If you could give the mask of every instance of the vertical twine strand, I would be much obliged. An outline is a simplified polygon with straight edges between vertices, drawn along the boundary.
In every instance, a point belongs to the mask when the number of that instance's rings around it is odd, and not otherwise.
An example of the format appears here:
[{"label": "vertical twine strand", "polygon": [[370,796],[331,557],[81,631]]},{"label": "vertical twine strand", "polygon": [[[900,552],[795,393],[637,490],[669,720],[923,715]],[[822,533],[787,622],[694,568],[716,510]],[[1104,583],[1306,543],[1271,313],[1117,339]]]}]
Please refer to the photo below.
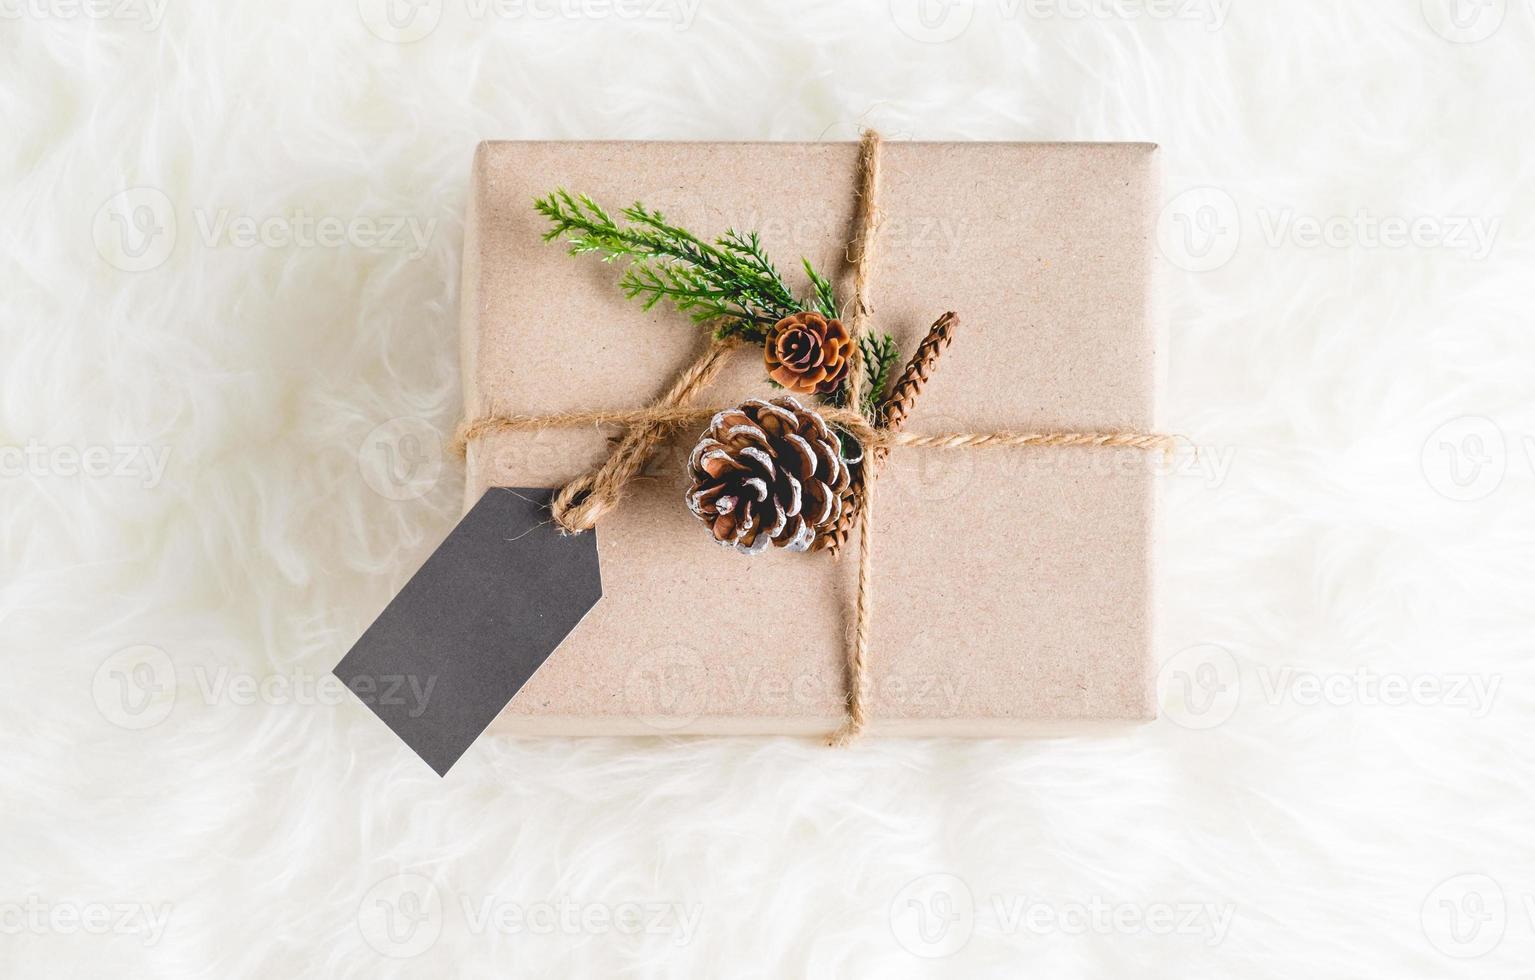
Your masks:
[{"label": "vertical twine strand", "polygon": [[[864,362],[862,344],[872,310],[870,301],[874,264],[874,243],[879,221],[878,198],[880,136],[872,130],[865,130],[861,141],[858,162],[859,217],[854,260],[854,293],[850,332],[852,345],[847,404],[857,411],[862,405],[867,366]],[[858,737],[866,726],[865,694],[872,622],[872,581],[873,547],[871,526],[873,509],[874,467],[865,463],[862,482],[863,518],[859,526],[860,550],[853,639],[847,654],[846,722],[830,737],[829,745],[844,747]]]},{"label": "vertical twine strand", "polygon": [[859,210],[853,250],[854,296],[849,331],[852,339],[847,404],[855,409],[861,405],[867,370],[864,360],[861,341],[867,331],[871,308],[869,296],[872,284],[874,244],[879,218],[877,203],[880,137],[873,130],[865,130],[860,144],[858,160],[858,198]]},{"label": "vertical twine strand", "polygon": [[874,481],[868,478],[863,497],[863,512],[860,527],[860,547],[857,589],[855,601],[855,628],[854,641],[849,650],[845,681],[847,720],[827,741],[833,747],[845,747],[861,735],[867,724],[865,699],[872,618],[872,600],[873,540],[870,528],[874,507]]}]

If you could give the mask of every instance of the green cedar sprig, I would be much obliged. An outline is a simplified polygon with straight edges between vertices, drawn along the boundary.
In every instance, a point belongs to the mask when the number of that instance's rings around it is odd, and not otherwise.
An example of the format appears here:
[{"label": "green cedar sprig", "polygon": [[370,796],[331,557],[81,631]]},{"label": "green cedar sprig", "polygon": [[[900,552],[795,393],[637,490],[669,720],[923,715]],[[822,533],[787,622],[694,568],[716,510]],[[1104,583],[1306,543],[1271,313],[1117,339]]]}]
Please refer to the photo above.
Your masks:
[{"label": "green cedar sprig", "polygon": [[813,288],[814,303],[816,310],[829,319],[836,319],[840,316],[833,286],[827,279],[819,274],[807,259],[802,258],[803,268]]},{"label": "green cedar sprig", "polygon": [[[894,366],[899,358],[899,350],[893,338],[887,334],[865,334],[859,341],[865,367],[866,386],[863,396],[862,411],[871,421],[875,421],[875,412],[881,402]],[[829,399],[836,407],[846,407],[847,388],[845,384]]]},{"label": "green cedar sprig", "polygon": [[571,255],[596,254],[609,263],[623,258],[630,262],[619,283],[626,296],[640,300],[647,311],[665,299],[698,323],[718,322],[717,335],[762,341],[766,327],[804,308],[763,250],[758,234],[743,235],[732,230],[710,243],[667,221],[664,214],[637,203],[620,211],[627,224],[620,224],[589,197],[561,189],[535,201],[535,208],[553,223],[543,237],[547,241],[567,237]]},{"label": "green cedar sprig", "polygon": [[[749,341],[763,342],[767,328],[786,316],[811,308],[832,319],[840,316],[833,284],[806,259],[801,262],[811,287],[810,294],[800,302],[765,252],[758,234],[729,230],[710,243],[667,221],[664,214],[638,202],[621,210],[622,225],[588,195],[573,195],[562,188],[534,201],[536,210],[550,220],[551,228],[542,236],[546,242],[566,238],[571,255],[594,254],[606,262],[627,261],[619,286],[628,298],[639,300],[647,311],[666,300],[700,324],[714,323],[716,338],[738,336]],[[883,393],[898,352],[889,334],[860,338],[869,380],[862,409],[871,416]],[[847,393],[845,386],[831,397],[834,404],[843,405]]]},{"label": "green cedar sprig", "polygon": [[860,339],[868,382],[862,411],[872,418],[883,397],[886,388],[890,380],[892,371],[900,356],[899,350],[893,338],[888,334],[866,334]]}]

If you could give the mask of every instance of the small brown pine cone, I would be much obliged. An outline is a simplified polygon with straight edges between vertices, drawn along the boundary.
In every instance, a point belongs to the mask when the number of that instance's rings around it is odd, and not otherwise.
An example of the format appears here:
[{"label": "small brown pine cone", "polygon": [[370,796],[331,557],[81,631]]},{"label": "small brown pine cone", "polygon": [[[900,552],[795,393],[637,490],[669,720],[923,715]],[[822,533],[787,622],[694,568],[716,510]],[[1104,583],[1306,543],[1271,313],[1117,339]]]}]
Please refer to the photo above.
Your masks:
[{"label": "small brown pine cone", "polygon": [[848,466],[839,455],[838,440],[821,416],[789,395],[766,401],[752,398],[737,408],[718,413],[690,456],[689,467],[692,483],[686,497],[689,509],[709,526],[717,542],[754,555],[773,545],[795,551],[807,550],[818,534],[838,521],[849,480]]},{"label": "small brown pine cone", "polygon": [[849,333],[838,319],[829,319],[815,311],[803,311],[781,319],[767,330],[764,348],[765,367],[769,376],[789,391],[802,394],[826,395],[835,391],[847,374],[852,350],[852,341]]}]

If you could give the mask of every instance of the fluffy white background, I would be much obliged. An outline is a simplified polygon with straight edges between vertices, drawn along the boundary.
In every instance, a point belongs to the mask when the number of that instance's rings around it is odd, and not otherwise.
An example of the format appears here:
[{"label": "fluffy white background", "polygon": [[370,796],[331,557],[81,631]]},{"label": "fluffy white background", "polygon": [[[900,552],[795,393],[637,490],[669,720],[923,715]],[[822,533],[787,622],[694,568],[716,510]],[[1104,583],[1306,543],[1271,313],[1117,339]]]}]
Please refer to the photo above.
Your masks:
[{"label": "fluffy white background", "polygon": [[[599,4],[574,18],[447,0],[430,35],[406,45],[376,37],[374,3],[112,1],[121,17],[89,18],[67,0],[0,1],[0,441],[8,450],[0,531],[0,628],[6,695],[0,725],[0,974],[13,977],[544,976],[1526,976],[1535,957],[1535,763],[1531,655],[1535,203],[1532,198],[1535,12],[1522,0],[1464,3],[1468,43],[1451,43],[1439,0],[1151,3],[1152,15],[1065,17],[1085,1],[936,4],[925,27],[912,3],[645,2],[662,20],[630,20]],[[1169,201],[1186,187],[1216,188],[1169,211],[1170,249],[1189,228],[1213,236],[1212,270],[1169,269],[1168,425],[1231,459],[1223,479],[1168,476],[1162,591],[1168,717],[1120,736],[1043,741],[872,741],[840,754],[801,740],[485,740],[440,781],[358,706],[271,687],[252,704],[223,684],[236,677],[314,683],[454,522],[462,489],[452,464],[415,500],[381,495],[370,431],[448,433],[457,418],[456,286],[468,165],[476,140],[493,137],[847,139],[869,124],[893,138],[1155,140],[1165,146]],[[283,241],[295,215],[415,219],[432,232],[421,254],[357,235],[342,247]],[[163,478],[72,475],[65,459],[17,463],[26,447],[169,453]],[[419,880],[437,897],[409,942],[391,946],[379,904]],[[1374,704],[1372,682],[1385,674],[1421,684],[1497,684],[1491,706],[1420,687],[1419,705]],[[621,935],[599,917],[628,903],[686,909],[657,934]],[[1230,914],[1229,928],[1162,934],[1161,910],[1190,903]],[[1382,245],[1355,224],[1366,218],[1426,219],[1419,243]],[[205,232],[224,213],[273,223],[267,244],[245,245]],[[1287,217],[1348,221],[1333,245],[1270,231]],[[123,709],[118,670],[166,692],[138,715]],[[1460,218],[1500,224],[1486,256],[1455,244]],[[1076,923],[1070,910],[1099,900],[1121,924]],[[147,232],[150,270],[110,247]],[[171,208],[174,248],[144,220]],[[1319,705],[1296,676],[1333,678]],[[540,919],[559,902],[588,920]]]}]

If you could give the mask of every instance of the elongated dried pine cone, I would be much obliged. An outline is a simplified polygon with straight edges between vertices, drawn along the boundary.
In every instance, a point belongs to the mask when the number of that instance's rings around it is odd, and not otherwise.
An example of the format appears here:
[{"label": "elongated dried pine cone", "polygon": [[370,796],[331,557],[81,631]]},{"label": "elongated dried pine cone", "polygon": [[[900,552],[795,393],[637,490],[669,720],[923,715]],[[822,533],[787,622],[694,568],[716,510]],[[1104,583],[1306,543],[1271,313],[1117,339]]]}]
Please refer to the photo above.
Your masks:
[{"label": "elongated dried pine cone", "polygon": [[686,496],[689,509],[709,527],[716,541],[747,554],[760,553],[771,545],[795,551],[807,550],[823,530],[837,523],[851,474],[839,454],[837,437],[818,413],[804,406],[791,395],[766,401],[752,398],[737,408],[718,413],[690,456],[689,467],[692,482]]},{"label": "elongated dried pine cone", "polygon": [[[951,343],[958,323],[958,315],[951,311],[945,313],[932,325],[898,379],[888,390],[876,413],[875,424],[877,428],[899,432],[913,410],[917,400],[936,367],[939,358]],[[837,522],[819,535],[814,546],[816,551],[829,550],[835,556],[847,542],[862,510],[861,495],[864,476],[871,466],[877,470],[888,456],[888,448],[881,446],[865,454],[858,480],[852,481],[843,495],[843,505]]]}]

